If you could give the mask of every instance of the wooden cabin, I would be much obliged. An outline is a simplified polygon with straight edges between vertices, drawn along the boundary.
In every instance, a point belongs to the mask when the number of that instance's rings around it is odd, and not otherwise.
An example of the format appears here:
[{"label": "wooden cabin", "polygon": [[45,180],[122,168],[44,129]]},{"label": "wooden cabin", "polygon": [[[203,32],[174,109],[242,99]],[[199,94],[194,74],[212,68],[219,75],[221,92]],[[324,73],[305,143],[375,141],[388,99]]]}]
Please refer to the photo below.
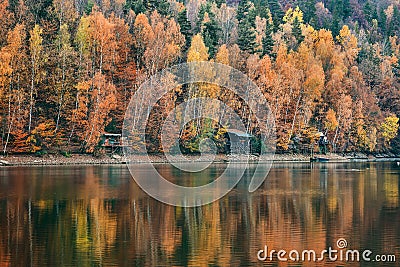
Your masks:
[{"label": "wooden cabin", "polygon": [[227,131],[225,135],[225,137],[227,141],[227,145],[226,152],[229,154],[235,153],[240,154],[250,154],[251,152],[251,141],[252,135],[242,131],[235,129],[227,129]]},{"label": "wooden cabin", "polygon": [[122,141],[122,136],[121,134],[107,133],[103,133],[101,137],[100,144],[104,149],[105,153],[110,154],[122,153],[122,146],[123,148]]}]

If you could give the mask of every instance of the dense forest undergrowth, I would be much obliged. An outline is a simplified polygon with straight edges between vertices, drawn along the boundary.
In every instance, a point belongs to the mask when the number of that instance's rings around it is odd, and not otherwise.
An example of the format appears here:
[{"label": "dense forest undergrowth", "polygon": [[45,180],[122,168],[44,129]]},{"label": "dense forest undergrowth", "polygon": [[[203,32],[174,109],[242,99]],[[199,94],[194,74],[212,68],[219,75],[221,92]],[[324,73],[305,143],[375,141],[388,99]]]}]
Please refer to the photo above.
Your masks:
[{"label": "dense forest undergrowth", "polygon": [[[318,141],[320,131],[327,135],[332,150],[339,153],[353,151],[368,153],[400,153],[399,121],[400,111],[399,59],[400,55],[400,3],[393,0],[298,0],[245,0],[239,1],[207,0],[138,0],[0,0],[0,108],[1,152],[5,154],[26,153],[43,153],[57,151],[91,153],[97,150],[102,133],[120,133],[128,103],[143,81],[164,68],[183,62],[211,61],[229,65],[249,76],[258,86],[268,101],[276,120],[278,152],[296,151]],[[158,126],[166,114],[185,99],[195,96],[208,96],[230,104],[240,115],[247,111],[242,102],[223,88],[214,85],[198,84],[191,87],[181,86],[161,99],[149,122],[147,135],[150,152],[162,152]],[[199,141],[206,136],[224,147],[224,131],[230,126],[204,120],[196,123],[192,121],[181,134],[181,148],[190,154],[199,151]],[[251,125],[249,132],[257,136],[256,125]]]}]

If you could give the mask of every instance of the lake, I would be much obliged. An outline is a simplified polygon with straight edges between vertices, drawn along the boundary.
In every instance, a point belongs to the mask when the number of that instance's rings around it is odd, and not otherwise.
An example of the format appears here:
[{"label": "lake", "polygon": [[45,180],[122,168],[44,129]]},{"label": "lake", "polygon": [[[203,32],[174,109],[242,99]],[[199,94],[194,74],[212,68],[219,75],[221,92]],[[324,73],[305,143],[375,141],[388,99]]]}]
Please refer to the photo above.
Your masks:
[{"label": "lake", "polygon": [[[6,167],[0,168],[0,266],[221,266],[288,265],[323,266],[327,265],[378,266],[400,266],[400,167],[395,163],[292,163],[275,163],[261,188],[253,193],[248,193],[246,180],[241,181],[228,195],[213,203],[202,207],[192,208],[173,207],[159,202],[145,194],[135,183],[126,167],[122,165],[98,166]],[[397,263],[367,262],[352,262],[324,259],[320,262],[280,262],[276,255],[263,261],[257,259],[265,254],[264,248],[291,251],[314,250],[318,253],[330,247],[337,248],[337,240],[347,241],[347,249],[370,250],[375,255],[395,255]],[[158,165],[158,171],[178,183],[193,179],[207,183],[224,170],[225,164],[214,164],[202,174],[187,177],[169,165]]]}]

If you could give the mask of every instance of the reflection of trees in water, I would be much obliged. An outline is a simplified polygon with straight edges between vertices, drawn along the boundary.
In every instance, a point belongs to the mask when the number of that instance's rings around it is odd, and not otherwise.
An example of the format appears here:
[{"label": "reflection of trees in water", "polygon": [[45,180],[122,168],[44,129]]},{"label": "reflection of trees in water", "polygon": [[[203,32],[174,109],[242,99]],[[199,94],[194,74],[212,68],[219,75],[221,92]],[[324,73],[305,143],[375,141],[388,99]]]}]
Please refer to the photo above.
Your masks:
[{"label": "reflection of trees in water", "polygon": [[256,261],[256,252],[267,244],[270,249],[312,249],[319,251],[334,245],[337,239],[346,237],[352,249],[363,248],[374,249],[378,252],[398,252],[400,232],[398,225],[399,216],[399,176],[394,171],[381,169],[372,164],[366,169],[355,169],[318,165],[311,168],[273,168],[264,186],[255,194],[250,194],[240,185],[226,197],[210,205],[196,208],[182,208],[165,205],[151,199],[128,180],[121,179],[125,171],[112,168],[86,168],[68,171],[71,179],[57,180],[53,178],[60,174],[57,170],[44,177],[39,170],[32,171],[28,180],[24,171],[8,172],[9,180],[0,180],[0,196],[9,196],[0,200],[0,266],[15,265],[56,265],[69,264],[86,266],[95,264],[108,266],[114,264],[206,266],[204,265],[237,266]]}]

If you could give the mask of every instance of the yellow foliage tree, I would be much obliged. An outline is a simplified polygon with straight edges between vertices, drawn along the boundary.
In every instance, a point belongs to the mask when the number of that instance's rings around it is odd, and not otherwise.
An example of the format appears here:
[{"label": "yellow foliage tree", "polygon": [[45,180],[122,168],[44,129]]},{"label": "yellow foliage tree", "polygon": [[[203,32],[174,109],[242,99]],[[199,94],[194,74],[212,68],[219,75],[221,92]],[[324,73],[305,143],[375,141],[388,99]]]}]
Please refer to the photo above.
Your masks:
[{"label": "yellow foliage tree", "polygon": [[30,150],[35,153],[41,151],[46,150],[50,148],[55,145],[56,145],[55,140],[57,140],[56,135],[55,128],[56,126],[53,120],[48,120],[39,124],[32,130],[31,134],[27,140],[27,141],[30,146]]},{"label": "yellow foliage tree", "polygon": [[286,23],[294,24],[292,23],[297,19],[299,23],[303,23],[303,13],[298,6],[295,9],[291,8],[289,8],[286,12],[285,16],[283,17],[283,21]]},{"label": "yellow foliage tree", "polygon": [[383,138],[385,147],[389,147],[390,145],[390,141],[394,138],[396,137],[399,127],[399,118],[396,116],[392,115],[385,118],[384,122],[382,122],[380,126],[381,134]]},{"label": "yellow foliage tree", "polygon": [[336,114],[334,110],[330,108],[327,112],[326,116],[325,127],[326,129],[330,131],[334,131],[338,126],[339,124],[336,118]]},{"label": "yellow foliage tree", "polygon": [[209,56],[208,53],[208,49],[205,45],[202,37],[199,33],[192,38],[192,40],[191,45],[188,51],[187,60],[187,62],[203,61],[207,61]]},{"label": "yellow foliage tree", "polygon": [[339,36],[337,36],[337,39],[342,47],[343,51],[345,55],[347,66],[349,66],[353,65],[360,49],[358,47],[357,38],[350,31],[349,27],[345,24],[340,31]]}]

